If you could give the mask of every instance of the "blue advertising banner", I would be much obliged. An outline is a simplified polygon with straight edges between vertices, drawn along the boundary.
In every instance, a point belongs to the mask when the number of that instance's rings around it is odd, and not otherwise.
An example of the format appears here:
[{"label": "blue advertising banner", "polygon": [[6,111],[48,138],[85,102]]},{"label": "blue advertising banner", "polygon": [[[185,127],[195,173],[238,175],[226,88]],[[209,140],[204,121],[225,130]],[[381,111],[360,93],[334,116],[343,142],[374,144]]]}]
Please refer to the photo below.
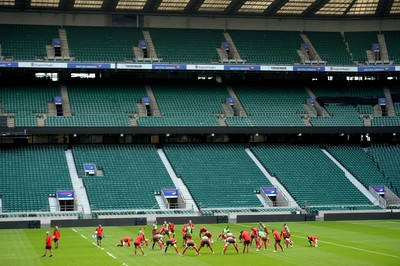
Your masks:
[{"label": "blue advertising banner", "polygon": [[166,199],[167,198],[177,198],[178,196],[178,189],[163,189],[162,191]]},{"label": "blue advertising banner", "polygon": [[139,47],[144,50],[145,49],[147,49],[147,44],[146,40],[139,40]]},{"label": "blue advertising banner", "polygon": [[153,64],[152,67],[152,69],[165,70],[186,70],[186,68],[187,68],[185,64]]},{"label": "blue advertising banner", "polygon": [[7,67],[14,68],[19,66],[18,62],[0,62],[0,67]]},{"label": "blue advertising banner", "polygon": [[[68,63],[67,66],[67,68],[71,68],[75,69],[77,68],[100,69],[111,69],[111,64],[109,63]],[[114,63],[113,65],[115,65]]]},{"label": "blue advertising banner", "polygon": [[96,173],[96,168],[95,164],[93,164],[87,163],[89,164],[84,164],[84,170],[86,174],[93,175]]},{"label": "blue advertising banner", "polygon": [[54,100],[55,105],[62,105],[62,97],[60,96],[56,96],[55,95]]},{"label": "blue advertising banner", "polygon": [[260,71],[261,69],[261,67],[257,65],[224,65],[224,70],[235,70],[256,71]]},{"label": "blue advertising banner", "polygon": [[385,106],[386,104],[386,98],[378,98],[378,104],[382,106]]},{"label": "blue advertising banner", "polygon": [[325,67],[323,66],[293,66],[293,71],[299,71],[316,72],[321,72],[325,71]]},{"label": "blue advertising banner", "polygon": [[74,191],[72,190],[59,190],[61,191],[57,191],[57,198],[60,200],[74,200]]},{"label": "blue advertising banner", "polygon": [[394,66],[362,66],[358,67],[358,72],[388,72],[395,71],[396,69],[396,67]]},{"label": "blue advertising banner", "polygon": [[277,189],[273,187],[265,187],[267,188],[262,188],[262,189],[266,195],[271,196],[276,196],[277,194]]},{"label": "blue advertising banner", "polygon": [[385,193],[385,187],[383,186],[372,186],[372,187],[375,191],[376,192],[381,195],[384,195]]},{"label": "blue advertising banner", "polygon": [[58,38],[54,38],[52,41],[53,48],[54,47],[61,47],[61,40]]}]

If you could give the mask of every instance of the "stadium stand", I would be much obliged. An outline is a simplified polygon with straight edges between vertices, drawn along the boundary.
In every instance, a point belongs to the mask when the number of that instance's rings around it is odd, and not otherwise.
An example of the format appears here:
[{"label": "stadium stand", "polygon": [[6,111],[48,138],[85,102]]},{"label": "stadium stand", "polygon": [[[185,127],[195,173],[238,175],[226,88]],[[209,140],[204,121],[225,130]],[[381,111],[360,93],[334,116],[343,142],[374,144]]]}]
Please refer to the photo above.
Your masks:
[{"label": "stadium stand", "polygon": [[260,31],[228,30],[242,58],[248,62],[246,63],[269,64],[292,64],[300,62],[300,58],[296,51],[300,46],[303,41],[300,36],[300,32],[290,31]]},{"label": "stadium stand", "polygon": [[[84,145],[72,147],[73,153],[78,174],[83,177],[83,181],[93,210],[124,210],[147,209],[159,209],[155,196],[158,193],[164,188],[174,188],[174,185],[165,168],[154,147],[149,145],[138,145],[134,146],[126,145]],[[84,163],[94,163],[98,169],[102,169],[104,176],[85,176],[84,167]]]},{"label": "stadium stand", "polygon": [[342,35],[338,32],[305,32],[305,33],[312,43],[314,47],[317,51],[323,61],[327,61],[327,64],[334,65],[353,65],[354,63],[347,49]]},{"label": "stadium stand", "polygon": [[0,192],[2,199],[2,212],[50,212],[49,195],[56,194],[57,190],[71,190],[72,186],[66,161],[64,154],[64,146],[49,146],[35,146],[3,147],[0,150]]},{"label": "stadium stand", "polygon": [[270,174],[276,177],[284,186],[301,207],[308,209],[312,212],[320,210],[325,210],[336,209],[332,206],[341,206],[342,209],[375,208],[371,203],[347,178],[344,174],[321,150],[317,145],[262,145],[251,148],[254,153]]},{"label": "stadium stand", "polygon": [[339,146],[329,146],[325,149],[337,160],[354,176],[355,176],[368,190],[370,186],[383,185],[390,187],[388,181],[377,167],[376,163],[372,159],[364,150],[357,145],[341,145]]},{"label": "stadium stand", "polygon": [[68,26],[66,28],[71,56],[75,57],[76,61],[110,62],[124,62],[130,59],[131,61],[134,57],[134,52],[133,47],[137,46],[138,41],[144,39],[143,35],[140,29],[134,28],[108,27],[81,27]]},{"label": "stadium stand", "polygon": [[44,59],[46,56],[46,45],[51,44],[53,38],[59,38],[58,27],[56,26],[32,25],[22,25],[0,24],[0,39],[2,54],[6,60],[10,58],[14,60],[29,60]]},{"label": "stadium stand", "polygon": [[139,84],[97,84],[90,82],[85,83],[79,83],[68,86],[68,93],[72,111],[72,116],[56,117],[48,117],[46,120],[46,126],[130,126],[130,122],[129,117],[134,115],[137,111],[136,104],[140,102],[142,98],[146,96],[146,92],[144,86]]},{"label": "stadium stand", "polygon": [[47,82],[40,83],[36,82],[29,85],[8,85],[6,84],[0,85],[0,100],[2,104],[2,112],[7,113],[12,116],[15,116],[15,126],[37,126],[37,116],[48,112],[48,103],[53,102],[54,97],[60,95],[60,88],[55,84]]},{"label": "stadium stand", "polygon": [[219,57],[216,48],[220,47],[222,42],[225,41],[221,30],[191,29],[159,29],[153,28],[149,30],[153,42],[159,57],[163,58],[163,62],[176,63],[204,63],[219,62]]},{"label": "stadium stand", "polygon": [[389,54],[389,58],[395,62],[396,64],[400,63],[400,52],[398,46],[399,48],[400,38],[400,31],[384,31],[383,33],[385,37],[385,40],[387,45],[387,49]]},{"label": "stadium stand", "polygon": [[184,183],[188,188],[199,209],[206,208],[231,208],[244,207],[246,208],[263,206],[255,193],[263,187],[270,187],[272,186],[268,180],[245,152],[243,146],[239,145],[197,145],[165,145],[164,150],[174,169],[176,174],[181,177]]},{"label": "stadium stand", "polygon": [[230,97],[227,91],[222,85],[214,83],[190,83],[188,82],[184,84],[180,83],[171,83],[167,84],[155,83],[151,85],[160,110],[162,112],[161,117],[140,117],[138,121],[138,126],[219,126],[218,116],[224,113],[222,105],[226,98]]},{"label": "stadium stand", "polygon": [[245,109],[248,116],[246,117],[227,117],[226,122],[228,126],[306,126],[302,120],[302,116],[306,115],[307,111],[304,107],[306,100],[309,96],[305,90],[300,88],[280,88],[276,87],[272,88],[258,85],[235,85],[233,88],[239,100]]},{"label": "stadium stand", "polygon": [[380,144],[372,144],[368,151],[368,155],[370,155],[373,159],[379,169],[383,174],[389,185],[388,187],[395,193],[399,196],[400,194],[400,166],[398,162],[400,162],[400,145]]},{"label": "stadium stand", "polygon": [[377,36],[378,32],[374,32],[370,31],[372,32],[345,32],[344,35],[345,39],[349,46],[350,51],[353,57],[354,61],[359,63],[360,64],[365,64],[367,60],[367,55],[366,51],[371,50],[372,44],[374,44],[378,43],[378,39]]}]

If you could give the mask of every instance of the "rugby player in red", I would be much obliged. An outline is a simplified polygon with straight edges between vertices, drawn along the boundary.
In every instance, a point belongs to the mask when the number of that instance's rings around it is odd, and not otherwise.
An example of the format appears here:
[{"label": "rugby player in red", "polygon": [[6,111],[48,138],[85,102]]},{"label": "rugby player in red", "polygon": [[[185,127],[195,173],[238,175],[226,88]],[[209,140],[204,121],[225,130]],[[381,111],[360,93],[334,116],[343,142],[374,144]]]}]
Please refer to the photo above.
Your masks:
[{"label": "rugby player in red", "polygon": [[273,229],[272,228],[272,233],[275,240],[274,249],[273,253],[274,252],[277,252],[277,246],[279,246],[280,247],[282,252],[283,252],[283,248],[280,242],[281,242],[281,238],[279,233]]},{"label": "rugby player in red", "polygon": [[199,233],[199,237],[200,239],[203,235],[203,234],[207,232],[209,230],[205,227],[201,227]]},{"label": "rugby player in red", "polygon": [[53,233],[53,238],[55,245],[55,249],[58,249],[60,237],[61,237],[60,232],[58,226],[55,226]]},{"label": "rugby player in red", "polygon": [[196,246],[195,242],[191,239],[188,239],[186,243],[186,245],[182,253],[183,256],[188,248],[193,249],[194,249],[199,256],[200,256],[200,254],[196,247]]},{"label": "rugby player in red", "polygon": [[211,232],[207,231],[206,231],[204,235],[205,236],[207,236],[210,240],[212,245],[214,243],[213,236]]},{"label": "rugby player in red", "polygon": [[175,224],[171,222],[169,222],[168,225],[168,237],[171,237],[172,234],[172,238],[175,238]]},{"label": "rugby player in red", "polygon": [[225,246],[223,250],[223,253],[221,254],[225,254],[226,251],[228,246],[232,244],[234,247],[237,253],[239,252],[237,242],[236,244],[236,240],[233,234],[229,233],[229,237],[227,233],[227,238],[225,240]]},{"label": "rugby player in red", "polygon": [[104,237],[104,229],[103,229],[101,224],[99,224],[99,226],[95,229],[95,233],[97,241],[97,246],[101,246],[101,242]]},{"label": "rugby player in red", "polygon": [[315,247],[318,247],[318,240],[317,236],[312,236],[308,235],[308,237],[307,235],[308,241],[311,247],[312,246],[313,246],[314,243]]},{"label": "rugby player in red", "polygon": [[125,245],[126,243],[128,247],[132,246],[130,244],[131,241],[133,241],[133,238],[129,237],[125,237],[121,239],[119,244],[115,245],[118,247],[125,247]]},{"label": "rugby player in red", "polygon": [[214,253],[214,251],[211,245],[211,241],[210,238],[205,235],[201,238],[200,247],[198,248],[198,252],[200,255],[200,251],[203,246],[207,245],[207,246],[211,251],[213,255]]},{"label": "rugby player in red", "polygon": [[243,253],[247,252],[246,251],[246,249],[248,254],[249,250],[249,246],[251,241],[251,236],[249,232],[245,231],[242,230],[240,233],[239,238],[243,243],[244,244]]},{"label": "rugby player in red", "polygon": [[183,246],[187,245],[186,244],[186,239],[187,225],[185,224],[183,224],[183,228],[181,229],[183,242]]},{"label": "rugby player in red", "polygon": [[162,240],[164,236],[161,234],[155,234],[154,236],[153,234],[152,241],[153,241],[152,248],[154,251],[154,247],[156,242],[159,243],[160,250],[162,250],[163,242]]},{"label": "rugby player in red", "polygon": [[179,252],[176,244],[177,242],[178,241],[174,238],[170,238],[166,241],[166,245],[164,253],[166,253],[168,249],[169,246],[173,246],[175,249],[177,255],[179,255]]},{"label": "rugby player in red", "polygon": [[141,251],[144,257],[145,256],[147,255],[144,252],[143,247],[143,243],[145,240],[145,238],[143,234],[142,234],[138,236],[137,237],[134,242],[134,248],[135,248],[134,252],[135,256],[137,254],[137,250],[139,247]]},{"label": "rugby player in red", "polygon": [[42,257],[46,257],[48,249],[50,253],[50,257],[54,256],[53,255],[52,248],[52,242],[54,237],[52,236],[51,236],[50,232],[47,231],[46,233],[45,248],[44,255],[42,255]]}]

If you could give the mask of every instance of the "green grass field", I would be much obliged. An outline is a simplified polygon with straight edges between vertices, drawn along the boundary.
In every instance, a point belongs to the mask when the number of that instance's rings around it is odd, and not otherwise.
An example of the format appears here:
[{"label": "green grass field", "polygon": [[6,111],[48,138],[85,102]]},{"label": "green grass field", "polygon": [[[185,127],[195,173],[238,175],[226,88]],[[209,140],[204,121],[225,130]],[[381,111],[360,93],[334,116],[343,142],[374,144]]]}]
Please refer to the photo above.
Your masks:
[{"label": "green grass field", "polygon": [[[222,256],[223,243],[216,241],[213,245],[216,254],[211,254],[209,249],[203,247],[200,258],[193,250],[188,250],[184,256],[177,256],[173,248],[169,248],[168,253],[164,254],[157,249],[145,249],[147,256],[142,256],[140,252],[134,257],[134,248],[127,248],[115,247],[122,237],[129,236],[135,237],[138,231],[138,227],[104,227],[105,238],[101,248],[96,247],[91,236],[95,228],[60,228],[61,234],[60,248],[54,251],[54,257],[41,258],[44,251],[46,228],[38,229],[0,230],[0,266],[14,265],[71,265],[75,266],[84,265],[173,265],[271,265],[400,265],[400,220],[385,220],[381,221],[321,222],[306,222],[288,223],[292,233],[292,238],[295,242],[294,248],[289,248],[283,252],[273,253],[273,244],[266,249],[256,253],[254,243],[248,254],[236,253],[232,246],[228,247],[226,254]],[[231,231],[237,236],[241,230],[247,230],[255,224],[230,224]],[[306,237],[308,233],[317,235],[319,239],[319,248],[309,247]],[[205,225],[216,237],[225,225],[221,224]],[[181,225],[176,225],[179,251],[182,251],[181,243]],[[266,223],[269,229],[281,229],[283,223]],[[194,239],[198,244],[198,231],[202,225],[196,224]],[[151,229],[149,226],[146,230],[146,236],[150,238]],[[244,246],[239,244],[240,252]]]}]

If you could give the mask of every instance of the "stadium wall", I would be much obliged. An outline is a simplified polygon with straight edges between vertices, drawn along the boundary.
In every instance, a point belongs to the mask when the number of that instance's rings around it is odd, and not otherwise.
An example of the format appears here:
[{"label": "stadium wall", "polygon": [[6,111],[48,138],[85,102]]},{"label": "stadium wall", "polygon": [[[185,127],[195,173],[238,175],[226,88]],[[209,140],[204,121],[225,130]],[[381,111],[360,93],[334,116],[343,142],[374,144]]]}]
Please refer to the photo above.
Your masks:
[{"label": "stadium wall", "polygon": [[400,219],[400,212],[390,212],[386,213],[340,213],[330,214],[326,213],[324,216],[324,221],[330,221],[351,220],[374,220],[395,219]]},{"label": "stadium wall", "polygon": [[50,227],[58,226],[65,227],[87,227],[96,226],[100,224],[103,226],[129,226],[146,225],[147,223],[147,218],[118,218],[112,219],[90,219],[68,220],[52,220],[50,224]]},{"label": "stadium wall", "polygon": [[[145,27],[156,28],[196,28],[223,29],[230,30],[234,29],[251,30],[271,30],[304,31],[364,31],[397,30],[400,28],[400,20],[396,19],[390,19],[362,20],[358,19],[350,20],[319,20],[315,19],[311,20],[289,19],[229,18],[201,17],[164,16],[144,16],[143,22]],[[51,25],[93,26],[113,26],[113,16],[106,14],[87,14],[65,13],[58,13],[10,12],[0,12],[0,24],[28,24]]]}]

